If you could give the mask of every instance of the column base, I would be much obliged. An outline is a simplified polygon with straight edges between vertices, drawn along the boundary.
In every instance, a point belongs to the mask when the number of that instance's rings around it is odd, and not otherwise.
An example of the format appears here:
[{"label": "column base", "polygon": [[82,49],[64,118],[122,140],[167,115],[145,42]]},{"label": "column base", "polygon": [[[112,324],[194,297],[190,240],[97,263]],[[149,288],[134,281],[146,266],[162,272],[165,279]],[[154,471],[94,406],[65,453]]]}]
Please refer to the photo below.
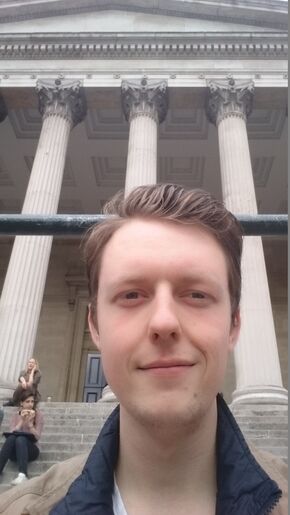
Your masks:
[{"label": "column base", "polygon": [[232,406],[239,403],[250,404],[267,404],[288,405],[288,392],[285,388],[276,386],[253,386],[233,391],[232,399]]},{"label": "column base", "polygon": [[13,394],[15,390],[15,383],[12,384],[12,383],[7,382],[0,379],[0,401],[4,401],[10,399],[12,399]]},{"label": "column base", "polygon": [[111,389],[109,385],[106,385],[103,390],[101,400],[100,398],[98,402],[113,402],[117,403],[118,401],[114,393]]}]

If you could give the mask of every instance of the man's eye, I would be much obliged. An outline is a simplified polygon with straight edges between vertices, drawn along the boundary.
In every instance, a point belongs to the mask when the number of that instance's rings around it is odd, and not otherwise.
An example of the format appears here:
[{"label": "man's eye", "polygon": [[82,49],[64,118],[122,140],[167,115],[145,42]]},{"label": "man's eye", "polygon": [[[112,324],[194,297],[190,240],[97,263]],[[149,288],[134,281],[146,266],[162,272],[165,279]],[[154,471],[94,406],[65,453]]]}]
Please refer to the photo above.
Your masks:
[{"label": "man's eye", "polygon": [[125,300],[126,299],[138,299],[139,297],[139,293],[134,291],[126,293],[124,295]]},{"label": "man's eye", "polygon": [[191,292],[191,296],[192,298],[203,299],[206,297],[205,294],[204,294],[200,292]]}]

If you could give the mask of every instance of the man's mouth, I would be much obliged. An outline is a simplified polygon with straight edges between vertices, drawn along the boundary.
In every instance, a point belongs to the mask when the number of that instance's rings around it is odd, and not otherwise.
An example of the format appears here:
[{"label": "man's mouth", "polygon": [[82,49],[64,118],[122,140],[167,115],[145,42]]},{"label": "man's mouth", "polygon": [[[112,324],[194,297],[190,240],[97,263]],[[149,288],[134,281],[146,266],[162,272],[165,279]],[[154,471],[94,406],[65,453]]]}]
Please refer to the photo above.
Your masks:
[{"label": "man's mouth", "polygon": [[155,375],[159,375],[163,376],[170,375],[180,374],[190,369],[194,366],[194,362],[187,360],[183,360],[176,359],[172,360],[158,360],[150,362],[138,368],[145,372],[151,373]]},{"label": "man's mouth", "polygon": [[143,366],[139,367],[144,370],[148,369],[161,368],[184,367],[182,366],[193,366],[194,362],[186,360],[181,360],[175,359],[177,360],[158,360],[150,362],[148,363]]}]

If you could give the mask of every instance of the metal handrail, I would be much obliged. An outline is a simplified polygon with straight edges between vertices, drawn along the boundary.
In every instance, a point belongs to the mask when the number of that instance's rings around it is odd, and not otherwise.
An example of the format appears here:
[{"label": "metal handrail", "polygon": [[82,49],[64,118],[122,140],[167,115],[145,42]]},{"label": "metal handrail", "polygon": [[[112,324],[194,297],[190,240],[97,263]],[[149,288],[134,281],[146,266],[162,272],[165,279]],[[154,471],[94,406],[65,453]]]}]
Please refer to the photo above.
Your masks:
[{"label": "metal handrail", "polygon": [[[48,216],[50,215],[33,215],[11,214],[2,214],[0,217],[0,235],[78,235],[82,234],[93,225],[99,223],[108,217],[108,215],[79,215],[71,214]],[[274,214],[265,214],[261,215],[237,215],[237,219],[241,222],[245,235],[250,236],[260,235],[262,236],[267,235],[272,236],[287,235],[288,227],[288,215]]]}]

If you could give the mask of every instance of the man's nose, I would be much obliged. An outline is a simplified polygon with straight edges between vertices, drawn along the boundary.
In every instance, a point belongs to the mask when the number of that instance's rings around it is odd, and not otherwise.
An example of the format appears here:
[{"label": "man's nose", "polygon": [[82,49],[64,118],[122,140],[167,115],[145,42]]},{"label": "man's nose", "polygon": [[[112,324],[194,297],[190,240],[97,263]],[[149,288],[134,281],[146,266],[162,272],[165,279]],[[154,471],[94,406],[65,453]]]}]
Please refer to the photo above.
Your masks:
[{"label": "man's nose", "polygon": [[156,296],[155,300],[152,305],[152,310],[149,325],[149,330],[150,336],[153,341],[162,341],[169,342],[177,340],[181,332],[181,330],[177,306],[172,295],[164,292]]}]

